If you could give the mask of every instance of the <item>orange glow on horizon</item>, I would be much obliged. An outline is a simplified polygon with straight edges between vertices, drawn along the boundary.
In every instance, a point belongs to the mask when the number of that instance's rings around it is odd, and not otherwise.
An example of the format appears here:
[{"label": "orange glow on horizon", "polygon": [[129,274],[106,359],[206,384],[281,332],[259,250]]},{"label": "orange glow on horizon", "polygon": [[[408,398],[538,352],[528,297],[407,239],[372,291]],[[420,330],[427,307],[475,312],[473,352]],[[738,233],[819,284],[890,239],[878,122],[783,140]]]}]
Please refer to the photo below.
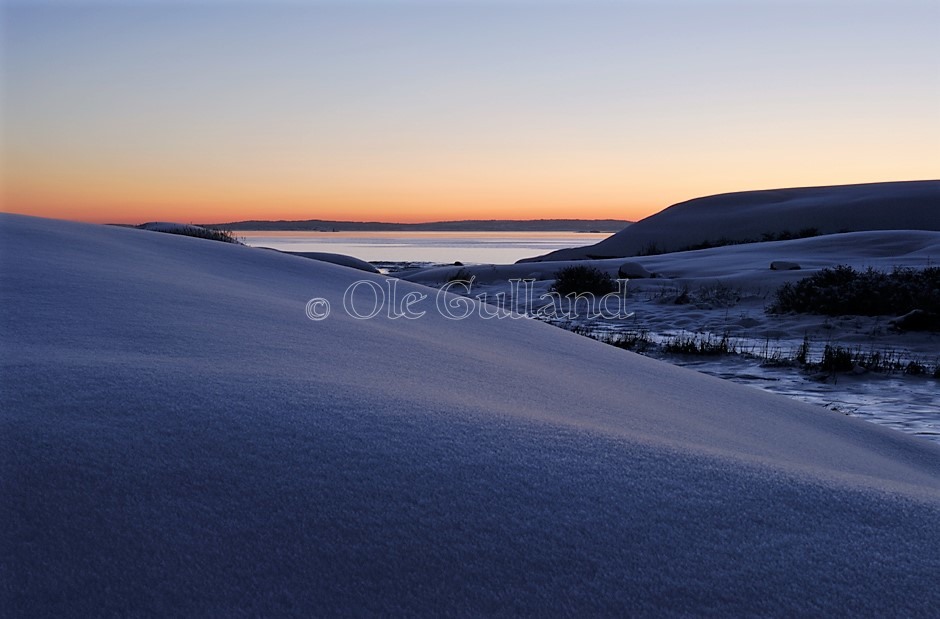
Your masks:
[{"label": "orange glow on horizon", "polygon": [[545,206],[535,205],[525,206],[513,205],[478,208],[442,208],[436,205],[404,211],[400,206],[392,205],[379,206],[361,205],[355,208],[299,205],[272,207],[268,205],[228,203],[218,204],[199,204],[193,201],[182,200],[190,206],[182,207],[175,203],[132,201],[114,203],[52,200],[44,201],[8,200],[2,209],[6,212],[95,223],[139,224],[148,221],[171,221],[187,223],[221,223],[254,220],[276,221],[281,220],[370,221],[392,223],[422,223],[440,221],[471,220],[597,219],[638,220],[665,208],[657,205],[630,208],[617,206],[588,209],[569,207],[565,205]]},{"label": "orange glow on horizon", "polygon": [[282,195],[272,191],[270,196],[214,194],[210,191],[179,192],[108,191],[98,187],[86,187],[77,192],[73,188],[29,190],[7,183],[3,190],[3,211],[35,216],[95,223],[139,224],[149,221],[171,221],[187,223],[222,223],[252,220],[267,221],[285,220],[370,221],[393,223],[418,223],[464,220],[607,219],[638,221],[682,201],[713,194],[793,186],[829,185],[896,180],[923,180],[919,178],[859,179],[850,178],[760,185],[720,186],[682,189],[676,186],[663,191],[659,198],[651,191],[636,194],[579,201],[575,191],[553,196],[507,194],[476,203],[471,197],[455,198],[428,196],[421,202],[407,197],[381,197],[340,195],[334,197]]},{"label": "orange glow on horizon", "polygon": [[[159,169],[148,175],[112,169],[92,169],[53,164],[8,167],[3,190],[3,211],[96,223],[140,223],[148,221],[173,221],[199,223],[220,223],[250,220],[293,220],[370,221],[413,223],[475,219],[613,219],[638,220],[669,205],[650,190],[631,192],[618,181],[604,183],[595,178],[546,183],[542,188],[522,170],[517,180],[504,173],[496,186],[487,186],[481,179],[487,175],[481,170],[464,178],[419,182],[404,174],[394,184],[383,179],[356,187],[353,180],[345,180],[313,190],[304,186],[303,179],[281,177],[270,180],[246,175],[227,183],[224,178],[183,179],[162,178]],[[594,187],[590,192],[580,187]]]},{"label": "orange glow on horizon", "polygon": [[158,220],[214,224],[246,220],[328,220],[404,222],[480,219],[641,219],[687,199],[735,191],[938,178],[940,160],[937,7],[891,3],[813,4],[757,3],[751,8],[641,3],[591,3],[594,8],[550,6],[508,11],[495,2],[450,9],[415,4],[404,11],[364,6],[348,12],[322,2],[289,9],[279,3],[222,3],[208,20],[203,8],[160,3],[133,11],[109,2],[90,10],[26,2],[4,9],[0,171],[0,210],[98,223],[137,223]]},{"label": "orange glow on horizon", "polygon": [[5,156],[2,211],[87,222],[136,224],[148,221],[175,221],[189,223],[222,223],[249,220],[294,220],[373,221],[405,223],[475,219],[619,219],[637,221],[678,202],[712,194],[774,188],[934,178],[930,156],[924,157],[921,175],[909,175],[911,167],[871,166],[861,159],[828,168],[780,165],[793,155],[780,152],[776,160],[758,159],[747,165],[718,157],[705,164],[687,155],[670,161],[630,162],[606,161],[598,156],[577,162],[545,157],[528,161],[515,169],[494,166],[482,155],[433,170],[420,167],[425,162],[347,167],[313,179],[302,165],[290,170],[257,160],[233,158],[211,170],[165,160],[130,163],[102,160],[92,164],[69,158],[12,156]]},{"label": "orange glow on horizon", "polygon": [[385,159],[335,162],[328,168],[309,158],[289,166],[285,160],[230,153],[225,157],[201,158],[189,152],[187,160],[148,156],[131,160],[106,153],[90,162],[68,153],[36,154],[35,149],[6,150],[3,163],[2,211],[87,222],[136,224],[148,221],[175,221],[187,223],[222,223],[249,220],[291,220],[374,221],[404,223],[477,219],[617,219],[637,221],[682,201],[713,194],[764,189],[936,178],[931,153],[926,149],[917,166],[908,161],[872,162],[862,153],[855,159],[820,150],[807,157],[796,149],[776,151],[746,160],[737,152],[715,152],[710,158],[687,152],[649,153],[649,159],[619,157],[596,151],[572,158],[540,153],[525,157],[477,152],[437,160],[428,152],[400,161]]}]

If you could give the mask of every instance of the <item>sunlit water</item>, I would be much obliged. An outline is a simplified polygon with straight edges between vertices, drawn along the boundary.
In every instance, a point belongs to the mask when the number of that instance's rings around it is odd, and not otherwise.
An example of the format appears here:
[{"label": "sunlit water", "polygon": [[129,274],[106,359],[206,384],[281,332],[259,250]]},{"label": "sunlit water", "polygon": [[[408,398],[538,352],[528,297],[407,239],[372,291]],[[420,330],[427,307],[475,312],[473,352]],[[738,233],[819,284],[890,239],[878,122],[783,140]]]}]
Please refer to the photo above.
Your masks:
[{"label": "sunlit water", "polygon": [[593,244],[608,237],[610,233],[540,232],[329,232],[301,231],[267,232],[246,231],[236,233],[248,245],[295,252],[325,252],[349,255],[371,262],[417,262],[447,264],[457,261],[467,264],[508,264],[523,258],[540,255],[557,249]]}]

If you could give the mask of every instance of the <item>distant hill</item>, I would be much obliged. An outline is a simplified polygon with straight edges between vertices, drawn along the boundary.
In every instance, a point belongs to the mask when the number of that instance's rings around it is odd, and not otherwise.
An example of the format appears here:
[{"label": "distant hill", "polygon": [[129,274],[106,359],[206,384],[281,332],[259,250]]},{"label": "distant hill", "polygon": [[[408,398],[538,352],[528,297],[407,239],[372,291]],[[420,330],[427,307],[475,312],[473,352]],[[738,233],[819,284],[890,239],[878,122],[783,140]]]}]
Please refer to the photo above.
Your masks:
[{"label": "distant hill", "polygon": [[560,250],[522,262],[615,258],[705,248],[711,246],[870,230],[940,230],[940,181],[929,180],[751,191],[722,194],[698,198],[673,205],[594,245]]},{"label": "distant hill", "polygon": [[462,231],[529,232],[618,232],[631,223],[625,220],[540,219],[538,220],[469,220],[432,222],[411,224],[399,223],[336,221],[325,220],[275,221],[255,220],[201,225],[205,227],[237,231],[255,230],[262,231]]}]

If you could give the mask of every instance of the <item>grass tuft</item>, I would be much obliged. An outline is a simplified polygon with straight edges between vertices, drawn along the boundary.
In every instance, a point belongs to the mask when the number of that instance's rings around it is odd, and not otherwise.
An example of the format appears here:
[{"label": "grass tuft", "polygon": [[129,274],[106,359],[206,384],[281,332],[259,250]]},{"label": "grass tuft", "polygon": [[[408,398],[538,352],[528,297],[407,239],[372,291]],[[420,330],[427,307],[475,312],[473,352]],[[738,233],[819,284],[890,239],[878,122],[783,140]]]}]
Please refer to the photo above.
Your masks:
[{"label": "grass tuft", "polygon": [[140,228],[163,233],[180,235],[234,244],[242,244],[240,240],[230,231],[194,226],[183,226],[171,228],[159,229],[144,228],[143,226],[138,226]]}]

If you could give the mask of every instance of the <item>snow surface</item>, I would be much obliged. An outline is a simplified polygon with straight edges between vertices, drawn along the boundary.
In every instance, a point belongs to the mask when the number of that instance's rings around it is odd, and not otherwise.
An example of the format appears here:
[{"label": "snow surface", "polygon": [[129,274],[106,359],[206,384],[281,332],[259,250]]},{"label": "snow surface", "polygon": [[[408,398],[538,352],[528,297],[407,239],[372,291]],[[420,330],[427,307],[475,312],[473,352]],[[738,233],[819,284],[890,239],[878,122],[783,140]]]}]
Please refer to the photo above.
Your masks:
[{"label": "snow surface", "polygon": [[[269,251],[134,230],[5,215],[0,216],[2,359],[0,389],[0,606],[8,616],[199,616],[384,614],[677,615],[933,615],[940,606],[940,449],[927,441],[625,352],[532,320],[448,320],[433,308],[434,290],[402,281],[398,291],[428,294],[422,319],[354,319],[341,310],[344,291],[358,278],[385,284],[381,276]],[[310,297],[328,298],[334,313],[322,321],[309,321],[303,308]],[[365,305],[372,291],[360,286],[355,299]]]},{"label": "snow surface", "polygon": [[[905,352],[932,364],[940,353],[940,335],[928,333],[898,333],[889,328],[890,317],[830,317],[808,314],[769,315],[766,310],[779,286],[811,276],[823,268],[847,265],[863,270],[869,267],[889,271],[895,267],[921,268],[940,262],[940,232],[913,230],[886,230],[828,235],[796,240],[734,245],[708,249],[623,259],[521,263],[506,265],[478,265],[463,267],[467,275],[474,277],[471,296],[486,293],[491,301],[499,294],[512,296],[511,278],[533,278],[533,307],[541,307],[538,297],[548,291],[558,270],[573,265],[592,265],[616,278],[622,264],[637,264],[658,276],[651,279],[630,279],[626,286],[625,312],[633,312],[631,319],[617,323],[621,327],[661,334],[674,334],[680,331],[725,334],[754,341],[766,341],[791,356],[807,335],[820,354],[825,342],[868,350]],[[738,297],[736,301],[728,304],[701,302],[674,304],[675,297],[684,289],[694,294],[721,286]],[[403,274],[402,279],[440,287],[460,269],[451,266],[425,269]],[[772,270],[770,265],[778,260],[800,264],[800,270]],[[526,303],[518,301],[512,305],[522,311]]]},{"label": "snow surface", "polygon": [[[835,234],[802,239],[734,245],[707,249],[637,257],[594,260],[565,260],[503,265],[480,265],[436,267],[407,273],[402,278],[428,284],[440,284],[461,269],[476,277],[476,283],[504,282],[511,278],[533,278],[537,280],[553,280],[558,270],[571,266],[595,266],[616,278],[621,265],[639,265],[662,278],[686,281],[731,278],[743,285],[774,285],[804,278],[823,268],[846,264],[863,269],[869,266],[889,270],[896,266],[924,267],[928,262],[940,263],[940,232],[913,230],[885,230],[864,232]],[[775,260],[800,263],[801,271],[773,271],[770,267]]]},{"label": "snow surface", "polygon": [[676,251],[706,242],[714,242],[724,239],[739,241],[761,239],[764,232],[777,234],[786,231],[796,234],[805,229],[814,228],[823,234],[875,230],[940,230],[940,181],[932,180],[784,189],[740,192],[703,197],[676,204],[638,222],[592,246],[559,250],[520,262],[635,256],[653,246],[662,251]]},{"label": "snow surface", "polygon": [[368,262],[348,255],[326,252],[283,252],[293,255],[348,267],[355,269],[372,273],[379,273],[378,269]]}]

